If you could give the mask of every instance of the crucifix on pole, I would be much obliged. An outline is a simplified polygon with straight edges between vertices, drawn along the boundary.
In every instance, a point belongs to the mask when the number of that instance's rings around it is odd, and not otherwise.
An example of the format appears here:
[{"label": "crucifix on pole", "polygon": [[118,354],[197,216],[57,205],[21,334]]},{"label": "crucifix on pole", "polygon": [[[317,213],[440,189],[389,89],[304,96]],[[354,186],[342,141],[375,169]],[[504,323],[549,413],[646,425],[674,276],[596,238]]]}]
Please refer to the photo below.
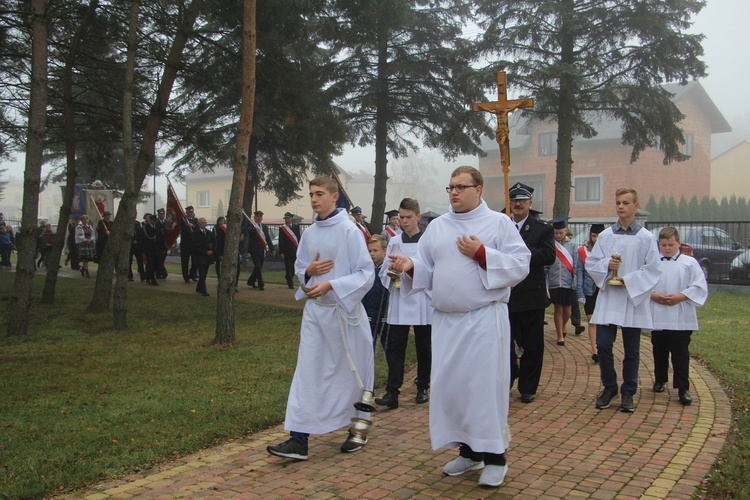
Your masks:
[{"label": "crucifix on pole", "polygon": [[504,187],[506,206],[506,213],[510,216],[509,177],[510,168],[509,137],[509,131],[508,114],[515,109],[522,108],[533,107],[535,99],[531,98],[507,100],[506,76],[505,72],[498,72],[497,77],[498,100],[490,102],[476,103],[473,104],[473,111],[485,111],[495,114],[497,118],[496,140],[500,149],[501,163],[504,176]]}]

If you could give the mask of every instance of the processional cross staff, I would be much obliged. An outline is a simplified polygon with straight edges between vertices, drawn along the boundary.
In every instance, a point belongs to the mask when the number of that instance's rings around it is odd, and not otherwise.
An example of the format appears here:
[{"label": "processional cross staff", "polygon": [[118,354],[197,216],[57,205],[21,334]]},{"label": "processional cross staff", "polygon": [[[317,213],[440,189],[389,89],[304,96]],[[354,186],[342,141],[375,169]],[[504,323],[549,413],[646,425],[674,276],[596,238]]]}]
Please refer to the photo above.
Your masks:
[{"label": "processional cross staff", "polygon": [[497,118],[496,140],[500,149],[501,163],[504,176],[504,186],[506,206],[506,214],[511,215],[510,205],[509,188],[510,156],[509,149],[509,129],[508,114],[512,111],[519,108],[534,107],[534,98],[529,98],[510,100],[507,99],[506,77],[506,72],[498,72],[497,77],[498,101],[478,103],[473,103],[473,111],[485,111],[495,114]]}]

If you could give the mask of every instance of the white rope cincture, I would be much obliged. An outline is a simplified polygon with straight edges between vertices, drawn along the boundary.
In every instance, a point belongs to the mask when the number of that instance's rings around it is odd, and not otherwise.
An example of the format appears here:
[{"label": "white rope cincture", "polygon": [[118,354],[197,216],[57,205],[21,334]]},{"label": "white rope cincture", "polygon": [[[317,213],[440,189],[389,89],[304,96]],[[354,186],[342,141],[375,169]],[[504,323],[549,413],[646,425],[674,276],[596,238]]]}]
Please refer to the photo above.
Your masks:
[{"label": "white rope cincture", "polygon": [[358,320],[355,324],[347,320],[354,318],[353,316],[349,317],[345,315],[340,305],[336,303],[332,304],[326,304],[318,302],[319,305],[327,307],[335,307],[336,309],[337,318],[340,332],[344,346],[345,351],[348,364],[355,377],[357,384],[360,389],[365,389],[364,385],[357,371],[350,352],[348,340],[346,336],[346,331],[344,327],[344,321],[351,326],[358,326],[361,322],[362,316],[361,311],[362,307],[360,305],[360,312],[358,315]]}]

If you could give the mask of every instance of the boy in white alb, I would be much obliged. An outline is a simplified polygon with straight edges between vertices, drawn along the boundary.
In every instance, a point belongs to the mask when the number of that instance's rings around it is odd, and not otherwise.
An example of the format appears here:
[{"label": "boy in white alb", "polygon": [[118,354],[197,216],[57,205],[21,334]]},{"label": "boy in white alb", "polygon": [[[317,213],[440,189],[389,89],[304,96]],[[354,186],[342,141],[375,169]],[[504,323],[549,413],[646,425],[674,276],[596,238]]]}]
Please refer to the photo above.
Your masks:
[{"label": "boy in white alb", "polygon": [[[661,275],[658,246],[653,235],[636,221],[635,214],[639,207],[637,193],[633,188],[620,188],[615,192],[618,221],[600,233],[596,244],[586,262],[585,268],[600,290],[591,322],[597,326],[596,340],[603,388],[595,404],[597,409],[604,409],[609,407],[613,398],[620,392],[621,396],[620,410],[624,412],[635,412],[633,397],[637,393],[640,356],[640,341],[641,329],[651,329],[653,324],[649,301],[649,297]],[[613,347],[619,326],[621,330],[624,354],[622,373],[623,382],[619,390],[614,362]]]},{"label": "boy in white alb", "polygon": [[[401,292],[399,280],[391,280],[386,273],[391,261],[387,259],[381,269],[380,276],[384,286],[389,287],[390,294],[389,307],[387,315],[387,338],[385,342],[385,352],[389,370],[385,396],[375,399],[376,404],[396,409],[399,403],[398,398],[404,377],[404,367],[410,327],[414,330],[417,359],[417,389],[416,404],[427,403],[431,368],[431,323],[433,310],[430,304],[432,294],[428,291],[416,292],[407,296]],[[418,223],[421,218],[419,203],[413,198],[404,198],[400,204],[398,212],[403,232],[391,238],[385,255],[400,254],[410,257],[416,256],[420,238],[424,233],[420,231]]]},{"label": "boy in white alb", "polygon": [[693,402],[689,392],[689,347],[692,331],[698,330],[696,307],[704,304],[708,295],[706,279],[699,264],[693,257],[681,255],[679,233],[675,227],[666,227],[660,231],[659,240],[662,275],[651,296],[651,307],[653,318],[653,328],[651,337],[653,350],[655,382],[653,392],[664,392],[668,378],[669,358],[671,353],[673,372],[673,387],[677,389],[681,405],[689,405]]},{"label": "boy in white alb", "polygon": [[[295,271],[301,285],[295,295],[297,301],[307,297],[302,319],[297,365],[289,393],[284,428],[290,431],[291,438],[282,444],[266,447],[271,455],[298,460],[308,460],[308,438],[310,434],[326,434],[347,425],[353,417],[367,418],[370,414],[357,411],[353,405],[363,397],[363,389],[372,390],[374,382],[374,357],[371,334],[365,310],[361,300],[374,282],[373,264],[360,231],[349,218],[345,210],[335,207],[339,195],[337,183],[329,177],[321,176],[310,181],[310,195],[312,208],[316,215],[314,222],[303,234],[298,247]],[[363,445],[356,443],[351,432],[341,447],[342,452],[349,453],[361,449]]]}]

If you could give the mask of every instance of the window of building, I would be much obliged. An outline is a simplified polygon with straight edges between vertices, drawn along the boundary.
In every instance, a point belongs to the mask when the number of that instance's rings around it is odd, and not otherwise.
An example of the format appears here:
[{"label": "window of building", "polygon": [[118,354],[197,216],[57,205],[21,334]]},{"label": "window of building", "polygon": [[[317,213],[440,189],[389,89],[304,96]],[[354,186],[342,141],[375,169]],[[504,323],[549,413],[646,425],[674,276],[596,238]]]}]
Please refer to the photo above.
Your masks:
[{"label": "window of building", "polygon": [[684,134],[685,142],[681,147],[681,153],[692,157],[694,153],[694,139],[693,134]]},{"label": "window of building", "polygon": [[580,177],[574,177],[573,181],[574,187],[574,198],[575,202],[601,202],[601,176],[582,176]]},{"label": "window of building", "polygon": [[210,207],[210,195],[209,197],[210,192],[208,191],[198,191],[197,194],[198,202],[198,206],[201,207]]},{"label": "window of building", "polygon": [[539,156],[550,156],[556,154],[556,142],[557,138],[556,136],[556,132],[548,132],[544,133],[539,133]]}]

